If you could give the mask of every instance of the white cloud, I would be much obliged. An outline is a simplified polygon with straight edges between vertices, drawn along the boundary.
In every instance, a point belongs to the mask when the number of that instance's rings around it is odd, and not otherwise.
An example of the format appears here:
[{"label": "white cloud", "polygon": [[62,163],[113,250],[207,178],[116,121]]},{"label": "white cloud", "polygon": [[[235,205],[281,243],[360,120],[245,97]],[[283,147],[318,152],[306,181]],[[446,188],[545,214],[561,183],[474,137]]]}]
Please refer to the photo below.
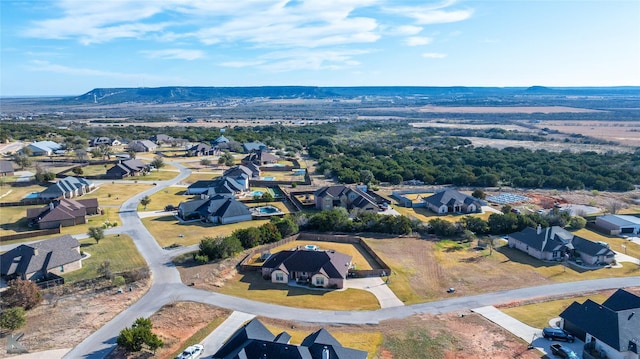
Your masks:
[{"label": "white cloud", "polygon": [[265,61],[226,61],[228,62],[224,62],[220,63],[221,66],[228,67],[236,68],[251,67],[257,66],[265,63],[263,62]]},{"label": "white cloud", "polygon": [[447,57],[447,54],[441,53],[423,53],[421,56],[424,58],[437,59],[441,59]]},{"label": "white cloud", "polygon": [[426,45],[432,42],[434,40],[428,37],[410,37],[405,40],[405,43],[409,46],[421,46]]},{"label": "white cloud", "polygon": [[194,60],[202,58],[205,56],[203,51],[199,50],[177,49],[164,49],[166,50],[146,51],[139,51],[143,54],[150,58],[168,59],[170,60],[174,59],[185,60]]},{"label": "white cloud", "polygon": [[418,25],[422,25],[446,23],[457,22],[465,20],[469,18],[474,14],[472,9],[449,10],[445,9],[457,3],[455,1],[447,1],[443,3],[434,5],[412,6],[405,6],[389,7],[385,9],[390,13],[397,14],[413,19]]},{"label": "white cloud", "polygon": [[56,73],[77,76],[88,76],[99,77],[116,78],[124,80],[136,80],[143,78],[151,80],[166,81],[175,81],[175,78],[164,77],[155,75],[135,73],[125,73],[85,68],[80,68],[51,63],[47,61],[37,60],[31,60],[27,66],[28,69],[32,71],[36,71]]},{"label": "white cloud", "polygon": [[386,32],[390,35],[405,35],[407,36],[416,35],[421,32],[423,28],[419,26],[407,25],[397,27],[393,28]]}]

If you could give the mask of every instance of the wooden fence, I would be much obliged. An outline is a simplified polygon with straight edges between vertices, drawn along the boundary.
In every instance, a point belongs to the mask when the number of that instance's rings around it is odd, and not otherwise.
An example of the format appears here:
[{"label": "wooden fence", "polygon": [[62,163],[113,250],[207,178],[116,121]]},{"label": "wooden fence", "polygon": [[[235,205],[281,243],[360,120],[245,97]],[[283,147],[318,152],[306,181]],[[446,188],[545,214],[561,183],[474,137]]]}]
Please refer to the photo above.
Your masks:
[{"label": "wooden fence", "polygon": [[22,232],[14,234],[0,236],[0,242],[19,239],[30,238],[47,235],[52,234],[58,234],[62,232],[60,226],[55,228],[25,232]]}]

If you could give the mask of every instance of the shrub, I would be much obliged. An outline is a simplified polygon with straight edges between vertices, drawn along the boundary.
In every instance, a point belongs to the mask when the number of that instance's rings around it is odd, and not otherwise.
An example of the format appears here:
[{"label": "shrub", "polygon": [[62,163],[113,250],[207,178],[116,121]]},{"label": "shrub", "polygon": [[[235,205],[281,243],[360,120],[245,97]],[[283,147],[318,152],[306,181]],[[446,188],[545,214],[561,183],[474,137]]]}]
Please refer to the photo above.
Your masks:
[{"label": "shrub", "polygon": [[22,328],[26,323],[26,317],[24,308],[20,307],[14,307],[3,310],[0,314],[0,327],[7,330],[12,331]]},{"label": "shrub", "polygon": [[38,305],[42,300],[42,296],[38,287],[35,283],[29,280],[24,280],[19,278],[9,281],[9,287],[2,295],[2,301],[9,307],[21,307],[27,310],[31,309]]}]

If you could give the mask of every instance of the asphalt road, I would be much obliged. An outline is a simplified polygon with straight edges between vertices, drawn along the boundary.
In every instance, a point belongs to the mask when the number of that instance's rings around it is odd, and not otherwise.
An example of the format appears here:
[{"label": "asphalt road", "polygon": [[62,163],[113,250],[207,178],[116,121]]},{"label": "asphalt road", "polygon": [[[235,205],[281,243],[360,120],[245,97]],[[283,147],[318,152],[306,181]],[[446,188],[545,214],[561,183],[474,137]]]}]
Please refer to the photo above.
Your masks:
[{"label": "asphalt road", "polygon": [[137,205],[143,196],[150,195],[182,180],[189,176],[190,170],[177,163],[171,163],[180,169],[180,176],[168,181],[157,182],[157,186],[134,196],[123,204],[120,215],[122,222],[121,230],[132,237],[139,251],[150,267],[152,274],[152,287],[143,297],[66,354],[64,358],[103,358],[115,347],[116,337],[121,330],[130,325],[139,317],[149,317],[164,305],[176,301],[194,301],[222,307],[249,314],[288,320],[318,323],[373,324],[392,318],[405,318],[415,314],[427,313],[432,314],[461,311],[518,300],[557,295],[577,294],[588,291],[617,288],[640,285],[640,277],[615,278],[555,284],[467,296],[457,293],[450,299],[407,306],[399,306],[370,311],[334,311],[294,308],[259,302],[201,290],[186,286],[181,281],[178,271],[170,259],[179,253],[183,253],[196,247],[163,250],[140,220],[136,211]]}]

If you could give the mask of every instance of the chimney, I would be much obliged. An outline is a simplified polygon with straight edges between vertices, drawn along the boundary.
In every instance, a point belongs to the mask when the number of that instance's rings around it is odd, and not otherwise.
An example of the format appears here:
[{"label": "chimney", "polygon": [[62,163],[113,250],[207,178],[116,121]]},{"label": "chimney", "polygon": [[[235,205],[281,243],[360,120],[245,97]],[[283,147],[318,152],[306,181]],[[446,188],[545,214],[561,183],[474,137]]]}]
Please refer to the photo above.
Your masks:
[{"label": "chimney", "polygon": [[49,210],[53,210],[55,207],[53,201],[49,203]]},{"label": "chimney", "polygon": [[324,346],[323,350],[322,351],[322,359],[330,359],[330,353],[327,347],[328,346]]},{"label": "chimney", "polygon": [[542,228],[540,224],[538,224],[537,229],[537,234],[540,235],[542,230]]}]

